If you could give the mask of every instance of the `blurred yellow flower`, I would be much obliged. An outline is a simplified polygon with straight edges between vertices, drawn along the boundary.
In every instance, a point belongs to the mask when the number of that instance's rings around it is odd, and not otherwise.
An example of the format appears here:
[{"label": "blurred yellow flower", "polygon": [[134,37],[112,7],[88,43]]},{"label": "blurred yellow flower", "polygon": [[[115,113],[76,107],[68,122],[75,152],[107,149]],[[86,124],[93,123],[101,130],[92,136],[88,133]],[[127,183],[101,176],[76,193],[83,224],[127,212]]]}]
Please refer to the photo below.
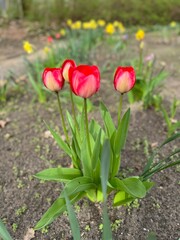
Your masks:
[{"label": "blurred yellow flower", "polygon": [[72,20],[70,19],[69,18],[66,22],[69,27],[72,25]]},{"label": "blurred yellow flower", "polygon": [[28,53],[29,54],[30,54],[34,51],[33,48],[32,44],[29,43],[31,42],[25,41],[23,43],[23,47],[24,51]]},{"label": "blurred yellow flower", "polygon": [[83,22],[82,24],[82,28],[85,29],[90,29],[90,23],[88,22]]},{"label": "blurred yellow flower", "polygon": [[118,27],[120,32],[123,33],[125,32],[125,28],[122,22],[118,22]]},{"label": "blurred yellow flower", "polygon": [[91,21],[90,19],[90,23],[89,21],[91,29],[96,29],[97,28],[97,24],[95,20],[93,18]]},{"label": "blurred yellow flower", "polygon": [[170,23],[170,27],[174,28],[175,26],[176,28],[176,23],[177,22],[173,21]]},{"label": "blurred yellow flower", "polygon": [[96,29],[97,28],[97,24],[95,20],[89,20],[91,21],[82,23],[82,27],[85,29]]},{"label": "blurred yellow flower", "polygon": [[136,40],[141,41],[143,40],[145,36],[145,32],[141,29],[139,29],[136,33],[135,35],[136,39]]},{"label": "blurred yellow flower", "polygon": [[108,23],[105,28],[105,31],[106,33],[111,35],[115,32],[115,28],[113,24],[112,23]]},{"label": "blurred yellow flower", "polygon": [[89,22],[83,22],[82,25],[83,28],[86,29],[91,29],[91,23]]},{"label": "blurred yellow flower", "polygon": [[81,29],[81,25],[82,25],[81,21],[77,21],[73,23],[72,23],[70,27],[72,28],[70,29]]},{"label": "blurred yellow flower", "polygon": [[45,46],[43,50],[46,54],[50,52],[51,50],[49,47]]},{"label": "blurred yellow flower", "polygon": [[118,27],[119,26],[119,22],[118,21],[114,21],[113,23],[114,27]]},{"label": "blurred yellow flower", "polygon": [[124,26],[119,26],[119,31],[122,33],[124,33],[126,30]]},{"label": "blurred yellow flower", "polygon": [[65,36],[66,34],[66,32],[64,28],[62,28],[62,30],[61,28],[59,32],[61,36]]},{"label": "blurred yellow flower", "polygon": [[104,20],[100,19],[97,21],[97,24],[101,27],[105,26],[106,22]]}]

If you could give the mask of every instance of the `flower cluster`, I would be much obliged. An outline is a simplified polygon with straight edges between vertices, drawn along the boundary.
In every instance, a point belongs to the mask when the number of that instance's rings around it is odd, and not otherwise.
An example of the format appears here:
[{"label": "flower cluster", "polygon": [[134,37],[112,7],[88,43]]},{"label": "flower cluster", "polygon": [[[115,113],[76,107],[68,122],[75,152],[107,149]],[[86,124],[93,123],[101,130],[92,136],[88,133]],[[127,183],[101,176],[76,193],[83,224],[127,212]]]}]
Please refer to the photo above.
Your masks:
[{"label": "flower cluster", "polygon": [[122,22],[116,21],[115,21],[112,23],[106,23],[105,20],[101,19],[100,19],[96,21],[94,19],[90,19],[92,20],[86,22],[76,21],[74,22],[70,19],[68,19],[67,22],[66,21],[68,27],[73,30],[77,30],[82,28],[83,29],[97,29],[98,27],[103,28],[104,28],[105,33],[109,34],[110,35],[114,34],[117,31],[115,30],[119,30],[121,34],[125,32],[125,28]]},{"label": "flower cluster", "polygon": [[[83,98],[89,98],[99,90],[100,86],[100,72],[98,66],[82,65],[76,66],[76,64],[73,60],[67,59],[63,63],[61,68],[46,68],[43,73],[42,77],[45,87],[51,91],[58,92],[64,87],[64,81],[69,82],[71,89],[74,94]],[[131,90],[135,83],[135,70],[131,67],[125,67],[119,66],[116,70],[114,77],[114,88],[122,94],[127,92]]]},{"label": "flower cluster", "polygon": [[[149,180],[154,174],[167,168],[179,163],[179,161],[171,162],[166,158],[158,162],[154,162],[155,157],[161,147],[170,141],[177,138],[178,134],[165,141],[149,159],[141,175],[137,176],[119,177],[119,172],[121,165],[121,154],[126,142],[130,117],[130,107],[122,115],[122,110],[123,94],[129,91],[134,87],[136,80],[135,72],[133,67],[117,67],[114,76],[114,88],[120,93],[117,126],[114,122],[108,109],[102,101],[100,104],[100,109],[103,125],[102,127],[95,119],[88,118],[87,99],[97,92],[100,87],[100,72],[98,66],[82,65],[77,66],[74,60],[66,59],[60,68],[46,68],[43,73],[42,78],[44,85],[50,90],[56,93],[61,119],[61,123],[64,133],[63,137],[46,124],[53,137],[62,150],[71,158],[71,168],[62,167],[45,169],[34,176],[42,180],[63,182],[65,185],[59,196],[44,214],[34,228],[37,230],[51,223],[55,218],[63,213],[66,208],[66,200],[68,197],[71,204],[76,202],[85,196],[93,202],[102,202],[106,208],[107,196],[114,191],[113,206],[117,206],[124,205],[137,199],[145,197],[148,191],[152,188],[154,183]],[[65,81],[69,84],[72,107],[72,112],[66,111],[66,115],[63,114],[64,110],[61,106],[59,91],[63,88]],[[77,114],[73,99],[75,100],[73,93],[81,98],[83,107],[79,115]],[[179,152],[175,151],[169,157]]]},{"label": "flower cluster", "polygon": [[[116,71],[114,77],[114,88],[121,93],[120,97],[118,113],[118,123],[116,127],[106,106],[101,102],[100,107],[104,127],[94,120],[88,118],[87,99],[97,92],[100,87],[100,72],[98,66],[82,65],[77,66],[74,60],[66,59],[60,68],[46,68],[42,75],[42,79],[45,86],[50,90],[56,93],[61,121],[61,125],[64,131],[65,139],[46,124],[53,137],[63,151],[71,158],[72,168],[52,168],[46,169],[36,174],[36,177],[40,179],[57,180],[65,183],[64,189],[58,198],[42,217],[35,227],[36,230],[48,225],[56,217],[63,213],[65,209],[65,193],[69,197],[71,204],[86,196],[93,202],[97,201],[106,202],[107,196],[111,191],[115,191],[114,204],[116,206],[121,205],[134,199],[144,197],[146,193],[146,188],[140,177],[132,177],[121,180],[117,178],[121,160],[120,156],[125,144],[128,128],[130,116],[130,108],[121,116],[123,94],[132,89],[135,83],[135,70],[131,67],[123,67],[119,66]],[[69,84],[72,107],[71,114],[67,110],[65,116],[63,113],[59,92],[63,88],[65,81]],[[83,108],[80,114],[76,114],[74,102],[75,97],[72,93],[82,98]],[[136,187],[132,192],[132,185]],[[64,116],[69,124],[66,124]],[[56,214],[53,209],[57,209]]]}]

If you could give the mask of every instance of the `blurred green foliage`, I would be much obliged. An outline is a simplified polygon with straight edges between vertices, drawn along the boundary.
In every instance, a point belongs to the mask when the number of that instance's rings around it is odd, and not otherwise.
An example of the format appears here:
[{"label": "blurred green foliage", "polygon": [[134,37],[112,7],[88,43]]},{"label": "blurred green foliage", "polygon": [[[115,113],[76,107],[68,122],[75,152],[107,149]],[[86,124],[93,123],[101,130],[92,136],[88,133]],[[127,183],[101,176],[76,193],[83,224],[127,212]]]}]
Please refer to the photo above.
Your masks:
[{"label": "blurred green foliage", "polygon": [[85,0],[33,0],[3,0],[9,4],[6,4],[6,12],[9,19],[18,18],[23,18],[34,21],[40,21],[44,24],[48,24],[54,21],[58,23],[62,23],[64,21],[69,18],[73,20],[79,20],[86,21],[92,19],[97,19],[101,18],[107,21],[112,21],[117,20],[121,21],[126,25],[138,24],[142,25],[157,24],[166,24],[173,20],[176,21],[180,21],[180,0],[127,0],[93,0],[89,1]]}]

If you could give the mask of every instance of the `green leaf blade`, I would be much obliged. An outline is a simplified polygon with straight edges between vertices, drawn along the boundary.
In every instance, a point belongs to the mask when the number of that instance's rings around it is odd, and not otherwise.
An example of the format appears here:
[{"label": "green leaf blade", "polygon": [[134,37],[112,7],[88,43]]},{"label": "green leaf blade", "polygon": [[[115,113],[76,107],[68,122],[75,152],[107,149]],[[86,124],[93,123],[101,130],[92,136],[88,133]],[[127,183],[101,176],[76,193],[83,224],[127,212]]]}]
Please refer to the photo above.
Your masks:
[{"label": "green leaf blade", "polygon": [[51,168],[44,170],[36,174],[35,177],[43,180],[54,181],[64,181],[71,180],[78,177],[82,176],[82,174],[80,170],[79,169],[71,168]]},{"label": "green leaf blade", "polygon": [[146,189],[142,181],[137,177],[131,177],[121,180],[117,178],[115,178],[111,179],[110,184],[118,190],[123,191],[135,198],[141,198],[145,197],[146,193]]},{"label": "green leaf blade", "polygon": [[113,133],[116,129],[114,125],[113,121],[109,112],[105,105],[102,102],[101,105],[100,104],[102,119],[103,119],[106,130],[106,132],[109,138],[111,137]]},{"label": "green leaf blade", "polygon": [[101,182],[102,188],[104,199],[106,199],[107,184],[108,182],[109,174],[110,162],[110,158],[111,150],[110,143],[109,139],[106,139],[103,146],[102,150],[101,163]]},{"label": "green leaf blade", "polygon": [[[66,206],[65,199],[60,197],[55,200],[55,201],[51,206],[44,214],[34,228],[36,230],[38,230],[50,224],[51,223],[66,210]],[[83,194],[81,193],[75,195],[71,198],[70,199],[71,203],[73,203],[77,201],[82,198]]]},{"label": "green leaf blade", "polygon": [[80,229],[78,221],[75,214],[74,210],[70,201],[66,193],[66,191],[63,193],[65,193],[65,197],[66,205],[68,213],[68,215],[70,223],[72,233],[73,237],[74,240],[81,240]]},{"label": "green leaf blade", "polygon": [[56,142],[59,146],[65,153],[71,157],[72,157],[72,153],[71,150],[65,141],[63,140],[62,139],[52,128],[45,123],[49,131],[50,131]]},{"label": "green leaf blade", "polygon": [[109,176],[109,172],[111,156],[111,151],[110,140],[108,139],[106,139],[103,145],[101,159],[101,184],[103,195],[103,200],[104,204],[103,211],[103,240],[110,239],[108,240],[112,240],[112,233],[110,221],[108,215],[106,200],[107,200],[107,187]]},{"label": "green leaf blade", "polygon": [[4,224],[1,220],[0,218],[0,238],[1,236],[3,240],[13,240],[8,231]]},{"label": "green leaf blade", "polygon": [[124,115],[118,127],[115,139],[114,144],[115,153],[118,154],[119,154],[124,147],[126,141],[128,130],[129,123],[130,117],[130,108],[129,108]]},{"label": "green leaf blade", "polygon": [[133,197],[129,195],[124,191],[121,191],[117,192],[114,198],[113,202],[113,206],[117,206],[124,205],[134,200],[134,197]]},{"label": "green leaf blade", "polygon": [[103,209],[103,240],[108,240],[106,239],[110,240],[114,239],[112,237],[112,233],[110,221],[108,215],[107,207],[105,203],[105,205]]},{"label": "green leaf blade", "polygon": [[84,176],[80,177],[73,179],[65,185],[65,187],[63,191],[61,192],[60,197],[63,198],[64,198],[64,191],[66,191],[67,196],[70,196],[76,194],[80,192],[85,192],[87,190],[92,189],[96,189],[96,185],[92,182],[92,179],[88,177],[87,177]]}]

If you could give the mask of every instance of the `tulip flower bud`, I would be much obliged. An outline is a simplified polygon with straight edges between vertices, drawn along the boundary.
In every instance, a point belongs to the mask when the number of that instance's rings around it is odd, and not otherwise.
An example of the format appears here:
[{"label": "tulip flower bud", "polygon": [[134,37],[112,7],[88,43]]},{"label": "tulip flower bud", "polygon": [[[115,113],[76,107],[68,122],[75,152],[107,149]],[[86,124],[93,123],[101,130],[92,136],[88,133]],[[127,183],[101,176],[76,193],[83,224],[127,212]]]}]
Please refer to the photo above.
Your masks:
[{"label": "tulip flower bud", "polygon": [[64,83],[64,80],[62,76],[62,72],[61,68],[45,68],[43,73],[42,75],[42,79],[44,84],[46,88],[52,91],[56,92],[60,91],[63,87]]},{"label": "tulip flower bud", "polygon": [[68,59],[64,61],[62,65],[62,74],[65,81],[69,82],[69,71],[70,67],[76,67],[76,63],[72,60]]},{"label": "tulip flower bud", "polygon": [[134,85],[136,80],[134,68],[130,66],[131,67],[120,67],[122,66],[118,67],[115,73],[114,78],[114,86],[116,90],[123,94],[129,91],[133,88]]},{"label": "tulip flower bud", "polygon": [[97,66],[81,65],[78,66],[73,68],[70,68],[69,72],[69,76],[70,84],[72,90],[76,95],[81,97],[84,98],[88,98],[90,97],[98,91],[100,87],[100,74],[99,70]]}]

